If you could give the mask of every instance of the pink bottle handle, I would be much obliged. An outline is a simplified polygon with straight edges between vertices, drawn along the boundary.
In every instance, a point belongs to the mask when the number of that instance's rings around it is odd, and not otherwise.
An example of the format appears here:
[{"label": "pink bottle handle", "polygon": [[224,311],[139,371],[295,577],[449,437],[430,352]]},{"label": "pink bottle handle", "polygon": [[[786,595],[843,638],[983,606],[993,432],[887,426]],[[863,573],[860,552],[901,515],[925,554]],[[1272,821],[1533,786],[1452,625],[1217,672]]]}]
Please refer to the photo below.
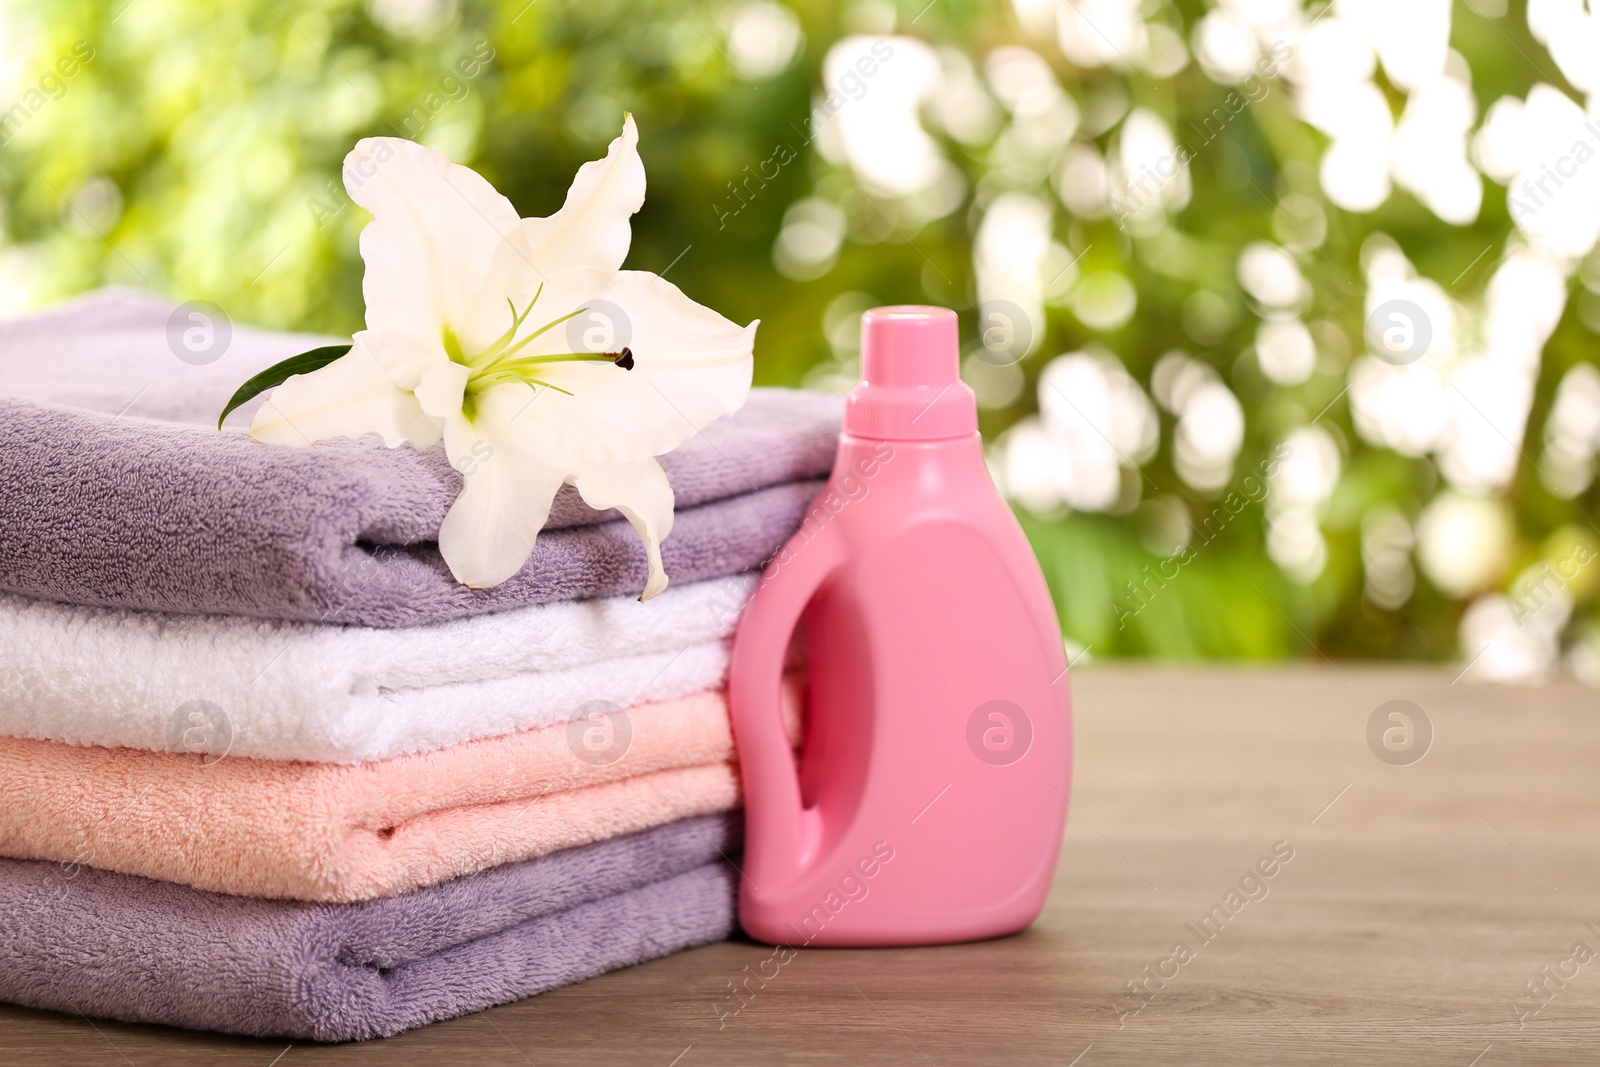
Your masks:
[{"label": "pink bottle handle", "polygon": [[803,808],[798,773],[780,705],[784,657],[800,617],[823,581],[844,562],[844,554],[832,526],[825,526],[809,542],[788,545],[763,578],[763,585],[746,610],[735,639],[730,672],[730,704],[738,743],[745,802],[763,833],[746,842],[751,867],[771,872],[771,864],[782,863],[785,868],[801,869],[810,861],[821,839],[820,819]]}]

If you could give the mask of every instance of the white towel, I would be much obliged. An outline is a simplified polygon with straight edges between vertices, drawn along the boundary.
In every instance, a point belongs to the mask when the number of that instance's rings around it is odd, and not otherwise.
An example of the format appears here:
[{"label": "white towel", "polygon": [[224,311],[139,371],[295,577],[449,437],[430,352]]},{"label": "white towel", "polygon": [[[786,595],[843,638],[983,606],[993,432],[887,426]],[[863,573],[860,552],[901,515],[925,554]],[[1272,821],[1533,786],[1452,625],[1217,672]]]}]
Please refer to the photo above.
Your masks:
[{"label": "white towel", "polygon": [[302,761],[352,763],[423,751],[579,718],[581,705],[602,700],[621,707],[690,695],[723,684],[734,623],[755,586],[754,574],[674,586],[643,605],[630,596],[554,603],[423,627],[384,630],[215,616],[192,616],[68,605],[0,594],[0,734],[68,743]]}]

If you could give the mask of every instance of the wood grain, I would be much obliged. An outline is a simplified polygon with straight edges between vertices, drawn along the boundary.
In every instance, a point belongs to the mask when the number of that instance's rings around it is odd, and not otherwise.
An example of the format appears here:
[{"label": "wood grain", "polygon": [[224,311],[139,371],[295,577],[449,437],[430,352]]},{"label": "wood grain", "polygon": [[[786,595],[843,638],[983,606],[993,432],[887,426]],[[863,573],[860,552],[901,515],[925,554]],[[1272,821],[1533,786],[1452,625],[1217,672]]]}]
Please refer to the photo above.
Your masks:
[{"label": "wood grain", "polygon": [[[8,1064],[441,1064],[885,1064],[1402,1064],[1452,1066],[1600,1062],[1600,959],[1585,964],[1520,1023],[1515,1006],[1544,968],[1561,969],[1578,941],[1600,952],[1600,694],[1568,684],[1538,689],[1453,685],[1441,670],[1344,666],[1288,669],[1093,667],[1074,672],[1078,736],[1074,801],[1053,894],[1043,917],[1027,934],[997,942],[916,950],[805,950],[731,1017],[727,986],[770,952],[747,942],[723,943],[385,1041],[330,1047],[247,1040],[0,1007],[0,1062]],[[1435,733],[1427,756],[1408,766],[1387,765],[1367,745],[1367,722],[1376,707],[1394,698],[1414,701]],[[1192,929],[1279,842],[1294,855],[1269,878],[1244,883],[1251,895],[1207,942]],[[1126,991],[1150,969],[1175,976],[1149,980],[1141,1000]],[[1176,941],[1186,942],[1191,959],[1171,963]]]}]

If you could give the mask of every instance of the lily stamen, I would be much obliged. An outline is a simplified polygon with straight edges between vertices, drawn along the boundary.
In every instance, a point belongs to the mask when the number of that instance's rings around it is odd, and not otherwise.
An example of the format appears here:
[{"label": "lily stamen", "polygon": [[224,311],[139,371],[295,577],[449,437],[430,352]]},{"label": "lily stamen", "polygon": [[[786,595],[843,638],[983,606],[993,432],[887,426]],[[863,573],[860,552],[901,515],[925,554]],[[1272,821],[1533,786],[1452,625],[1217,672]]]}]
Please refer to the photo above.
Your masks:
[{"label": "lily stamen", "polygon": [[609,362],[628,370],[634,367],[634,359],[630,349],[626,347],[618,352],[599,353],[577,352],[554,353],[499,362],[484,369],[485,373],[502,371],[514,368],[538,365],[544,363],[581,361]]},{"label": "lily stamen", "polygon": [[480,393],[495,385],[507,382],[524,382],[530,385],[550,388],[565,395],[573,395],[570,391],[527,373],[542,364],[564,362],[608,362],[625,370],[633,369],[635,362],[630,348],[625,347],[618,353],[555,353],[496,363],[468,378],[467,389],[475,393]]},{"label": "lily stamen", "polygon": [[[485,371],[492,370],[528,344],[553,328],[588,310],[588,308],[580,308],[568,314],[550,321],[509,347],[500,352],[495,346],[477,358],[481,361],[485,356],[494,355],[481,369]],[[511,332],[513,335],[520,322],[514,322]],[[529,311],[533,305],[530,302]]]},{"label": "lily stamen", "polygon": [[516,309],[513,301],[508,297],[507,302],[512,314],[512,322],[508,330],[504,333],[481,354],[480,358],[497,355],[514,340],[517,331],[530,313],[543,291],[545,283],[541,282],[526,308],[519,314]]}]

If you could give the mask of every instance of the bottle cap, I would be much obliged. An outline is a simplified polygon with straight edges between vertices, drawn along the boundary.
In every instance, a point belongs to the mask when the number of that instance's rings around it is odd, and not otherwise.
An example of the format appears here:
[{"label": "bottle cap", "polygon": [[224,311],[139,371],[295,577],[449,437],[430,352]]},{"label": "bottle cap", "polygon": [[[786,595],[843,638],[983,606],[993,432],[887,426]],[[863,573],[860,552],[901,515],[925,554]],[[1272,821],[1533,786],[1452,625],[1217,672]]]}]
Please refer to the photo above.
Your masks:
[{"label": "bottle cap", "polygon": [[847,396],[844,429],[852,435],[885,440],[927,440],[966,436],[977,432],[976,403],[971,389],[959,379],[958,319],[952,310],[931,306],[903,305],[872,309],[863,314],[861,341],[861,380]]}]

